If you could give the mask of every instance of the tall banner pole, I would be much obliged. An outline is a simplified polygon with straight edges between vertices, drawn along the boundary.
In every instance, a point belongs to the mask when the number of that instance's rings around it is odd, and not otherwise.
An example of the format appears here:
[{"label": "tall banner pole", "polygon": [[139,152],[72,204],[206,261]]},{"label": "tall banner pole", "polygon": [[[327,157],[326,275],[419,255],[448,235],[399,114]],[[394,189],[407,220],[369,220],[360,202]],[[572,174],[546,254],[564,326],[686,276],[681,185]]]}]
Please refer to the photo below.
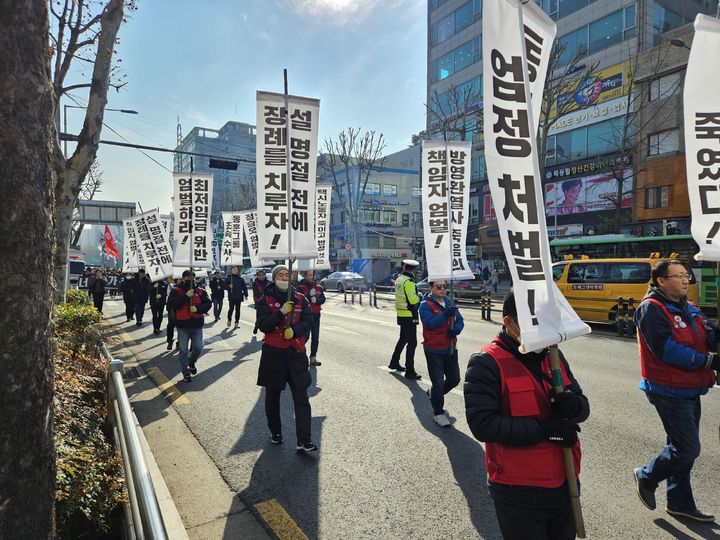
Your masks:
[{"label": "tall banner pole", "polygon": [[[288,233],[287,237],[288,241],[288,277],[289,283],[287,293],[287,300],[289,303],[292,299],[291,289],[292,267],[293,260],[292,255],[292,234],[293,230],[292,221],[291,194],[291,174],[290,161],[291,157],[290,146],[290,119],[289,104],[288,79],[287,68],[283,69],[284,83],[285,121],[286,133],[285,137],[286,157],[286,186],[287,208],[287,221]],[[289,319],[288,317],[286,321],[289,326]]]},{"label": "tall banner pole", "polygon": [[[446,138],[445,143],[445,163],[447,191],[448,235],[449,256],[450,260],[450,292],[451,306],[454,302],[453,261],[453,233],[452,218],[451,195],[451,169],[450,154]],[[455,350],[454,341],[451,337],[450,342],[450,355],[454,354]],[[455,323],[455,316],[450,317],[450,330],[454,329]]]}]

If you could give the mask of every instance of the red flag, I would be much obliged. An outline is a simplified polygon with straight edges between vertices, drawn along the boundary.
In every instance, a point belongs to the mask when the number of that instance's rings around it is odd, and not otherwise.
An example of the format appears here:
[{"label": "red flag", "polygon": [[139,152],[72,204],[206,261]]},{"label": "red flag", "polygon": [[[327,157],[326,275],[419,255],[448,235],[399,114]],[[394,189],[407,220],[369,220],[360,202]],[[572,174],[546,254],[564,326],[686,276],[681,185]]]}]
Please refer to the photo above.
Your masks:
[{"label": "red flag", "polygon": [[120,259],[120,255],[115,244],[113,237],[108,225],[106,225],[104,235],[105,245],[105,249],[106,253],[116,259]]}]

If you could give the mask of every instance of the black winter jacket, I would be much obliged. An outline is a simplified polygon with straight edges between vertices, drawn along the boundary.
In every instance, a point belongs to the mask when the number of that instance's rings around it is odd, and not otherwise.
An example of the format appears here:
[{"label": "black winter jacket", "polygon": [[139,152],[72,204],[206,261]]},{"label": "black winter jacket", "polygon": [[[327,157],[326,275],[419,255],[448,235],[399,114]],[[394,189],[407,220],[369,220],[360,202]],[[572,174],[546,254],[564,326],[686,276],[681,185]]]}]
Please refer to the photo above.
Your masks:
[{"label": "black winter jacket", "polygon": [[[184,305],[189,303],[190,299],[186,294],[188,290],[183,281],[177,283],[170,296],[167,303],[168,310],[176,311]],[[178,320],[175,317],[175,324],[176,328],[195,328],[202,327],[204,323],[204,318],[191,317],[190,319],[184,320]],[[206,314],[212,307],[212,302],[204,289],[200,289],[201,303],[196,306],[199,313]]]},{"label": "black winter jacket", "polygon": [[225,295],[225,283],[223,279],[219,278],[214,278],[210,280],[210,294],[212,298],[217,299],[223,299]]},{"label": "black winter jacket", "polygon": [[[150,296],[149,298],[151,306],[159,306],[164,307],[166,303],[167,299],[168,291],[168,283],[163,280],[152,284],[150,290]],[[161,298],[155,298],[159,294]]]},{"label": "black winter jacket", "polygon": [[[530,446],[538,444],[544,440],[538,421],[532,418],[502,416],[502,389],[499,369],[494,359],[487,353],[482,352],[471,355],[465,377],[464,391],[467,422],[475,438],[481,441],[501,444],[507,446]],[[518,343],[503,331],[499,335],[505,348],[521,361],[536,378],[540,376],[540,361],[550,352],[546,349],[539,353],[521,354],[518,350]],[[561,361],[570,381],[568,389],[581,397],[582,408],[578,416],[570,420],[578,423],[585,421],[590,413],[589,403],[574,377],[566,360],[561,353]]]},{"label": "black winter jacket", "polygon": [[144,278],[140,279],[137,273],[132,280],[131,288],[133,293],[133,302],[137,305],[145,305],[147,302],[149,297],[151,285],[150,279],[146,276]]},{"label": "black winter jacket", "polygon": [[243,278],[239,275],[234,275],[230,274],[226,279],[225,284],[226,289],[228,292],[228,300],[238,301],[247,300],[248,296],[248,292],[246,284]]}]

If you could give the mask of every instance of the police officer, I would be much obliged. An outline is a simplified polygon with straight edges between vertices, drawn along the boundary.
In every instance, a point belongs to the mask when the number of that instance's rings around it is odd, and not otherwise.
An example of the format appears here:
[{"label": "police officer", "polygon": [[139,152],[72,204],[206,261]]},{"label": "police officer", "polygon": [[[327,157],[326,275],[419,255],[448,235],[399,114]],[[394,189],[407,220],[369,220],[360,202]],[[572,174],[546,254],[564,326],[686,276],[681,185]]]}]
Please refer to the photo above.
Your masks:
[{"label": "police officer", "polygon": [[548,349],[524,354],[519,351],[520,334],[515,298],[511,291],[503,303],[503,329],[495,339],[470,358],[465,378],[464,391],[467,422],[474,436],[486,444],[485,453],[489,492],[494,501],[496,514],[504,539],[574,540],[576,531],[572,514],[562,447],[571,448],[574,460],[575,474],[579,474],[581,454],[577,433],[581,430],[578,425],[589,417],[589,404],[564,357],[560,358],[565,391],[554,395]]},{"label": "police officer", "polygon": [[[422,377],[415,371],[414,356],[417,345],[417,336],[416,327],[418,323],[418,312],[420,300],[414,280],[414,276],[420,262],[408,259],[403,261],[403,273],[395,280],[395,303],[397,319],[397,323],[400,327],[400,335],[389,364],[389,369],[399,371],[405,371],[405,377],[414,380],[418,380]],[[400,356],[406,345],[406,367],[400,365]]]},{"label": "police officer", "polygon": [[[265,270],[261,268],[256,270],[256,277],[252,284],[253,292],[253,302],[257,308],[257,303],[264,293],[265,288],[270,284],[270,281],[267,279]],[[257,334],[258,328],[256,320],[253,332],[253,335]]]},{"label": "police officer", "polygon": [[702,522],[711,522],[715,519],[713,515],[702,512],[696,506],[690,480],[693,465],[701,450],[699,431],[701,408],[700,397],[716,384],[714,370],[720,370],[720,358],[714,351],[717,345],[716,330],[706,321],[698,308],[687,301],[687,297],[690,275],[687,267],[678,260],[665,260],[657,263],[651,272],[651,284],[648,293],[638,307],[636,316],[642,377],[640,388],[657,411],[667,434],[667,444],[643,466],[634,470],[637,493],[643,504],[651,510],[656,508],[655,490],[660,482],[667,481],[666,513]]},{"label": "police officer", "polygon": [[219,321],[222,310],[225,293],[225,284],[221,277],[220,271],[216,271],[213,278],[210,282],[211,297],[213,304],[213,311],[215,322]]},{"label": "police officer", "polygon": [[162,323],[164,311],[166,306],[168,290],[168,283],[164,280],[154,282],[152,285],[149,297],[152,316],[153,326],[153,333],[157,335],[161,332],[160,328]]},{"label": "police officer", "polygon": [[304,279],[299,283],[298,290],[308,299],[310,309],[313,315],[313,322],[311,330],[311,344],[309,361],[310,365],[319,366],[322,363],[317,361],[316,356],[319,344],[319,337],[320,321],[322,306],[326,300],[322,287],[314,281],[314,272],[311,270],[304,272]]},{"label": "police officer", "polygon": [[[203,349],[203,327],[205,314],[211,309],[212,303],[205,290],[194,285],[194,273],[189,270],[185,270],[182,275],[182,281],[176,285],[167,304],[175,310],[175,324],[178,335],[178,341],[180,352],[179,360],[184,381],[189,383],[197,372],[196,363]],[[189,342],[191,342],[192,351],[189,355]]]},{"label": "police officer", "polygon": [[293,396],[296,427],[297,444],[296,448],[298,452],[312,452],[317,450],[311,439],[311,410],[307,389],[312,382],[305,350],[307,335],[312,325],[312,316],[307,299],[292,287],[290,293],[292,301],[288,301],[289,275],[287,265],[277,265],[272,272],[272,283],[267,286],[262,297],[257,301],[256,312],[258,327],[264,334],[257,384],[266,388],[265,399],[265,410],[272,443],[279,444],[283,443],[280,412],[280,395],[288,383]]},{"label": "police officer", "polygon": [[444,396],[459,384],[460,380],[457,346],[457,337],[462,331],[464,327],[464,320],[457,307],[447,295],[447,283],[444,279],[429,281],[430,291],[420,304],[419,315],[423,325],[423,347],[432,384],[431,388],[428,392],[433,408],[433,418],[436,424],[442,427],[449,427],[451,423],[444,408]]},{"label": "police officer", "polygon": [[133,279],[132,287],[134,308],[135,312],[136,326],[141,326],[145,310],[145,305],[147,304],[150,293],[151,285],[151,281],[145,274],[145,269],[140,269]]}]

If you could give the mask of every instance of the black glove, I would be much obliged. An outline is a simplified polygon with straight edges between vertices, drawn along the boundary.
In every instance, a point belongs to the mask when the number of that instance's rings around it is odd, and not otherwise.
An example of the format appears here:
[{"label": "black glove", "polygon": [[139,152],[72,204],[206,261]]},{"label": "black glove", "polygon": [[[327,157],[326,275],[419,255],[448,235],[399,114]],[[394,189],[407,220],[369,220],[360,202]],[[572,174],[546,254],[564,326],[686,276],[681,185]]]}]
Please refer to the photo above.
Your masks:
[{"label": "black glove", "polygon": [[716,353],[712,352],[708,354],[707,359],[706,367],[716,371],[720,371],[720,356]]},{"label": "black glove", "polygon": [[582,403],[580,398],[574,393],[568,390],[567,390],[559,394],[553,394],[550,398],[553,417],[558,418],[569,419],[577,417],[580,413],[582,409]]},{"label": "black glove", "polygon": [[453,305],[450,306],[445,308],[445,314],[447,318],[453,317],[457,312],[458,311],[457,306]]},{"label": "black glove", "polygon": [[448,336],[451,340],[455,338],[457,335],[457,334],[454,329],[449,329],[448,332]]},{"label": "black glove", "polygon": [[581,431],[578,424],[568,420],[556,419],[540,420],[539,423],[544,439],[556,444],[566,447],[572,447],[577,441],[577,434]]}]

